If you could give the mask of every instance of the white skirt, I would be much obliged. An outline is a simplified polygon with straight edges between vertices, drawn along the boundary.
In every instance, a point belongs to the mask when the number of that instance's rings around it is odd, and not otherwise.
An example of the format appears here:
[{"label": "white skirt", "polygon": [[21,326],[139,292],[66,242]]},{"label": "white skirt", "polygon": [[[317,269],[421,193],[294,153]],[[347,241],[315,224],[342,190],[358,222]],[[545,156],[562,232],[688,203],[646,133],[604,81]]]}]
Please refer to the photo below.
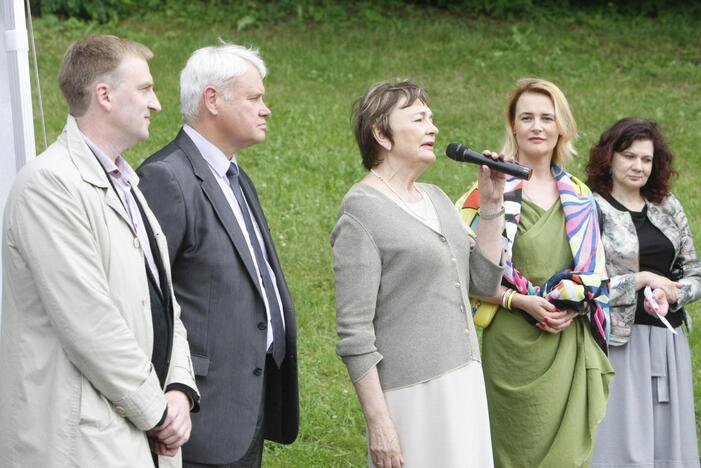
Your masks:
[{"label": "white skirt", "polygon": [[[481,364],[474,360],[464,366],[429,381],[403,388],[384,392],[390,414],[398,434],[402,455],[405,461],[403,468],[439,467],[444,468],[492,468],[493,462],[489,421],[485,387]],[[374,466],[369,456],[368,467]]]}]

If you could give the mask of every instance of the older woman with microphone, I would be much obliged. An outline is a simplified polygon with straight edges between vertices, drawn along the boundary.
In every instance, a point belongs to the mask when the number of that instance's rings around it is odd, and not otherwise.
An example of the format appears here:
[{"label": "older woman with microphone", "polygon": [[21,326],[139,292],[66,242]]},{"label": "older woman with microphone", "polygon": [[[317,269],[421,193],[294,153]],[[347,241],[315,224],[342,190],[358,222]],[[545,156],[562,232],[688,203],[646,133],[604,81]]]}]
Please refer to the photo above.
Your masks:
[{"label": "older woman with microphone", "polygon": [[373,85],[357,102],[354,119],[354,131],[367,175],[345,194],[331,238],[336,282],[338,353],[343,360],[353,381],[367,424],[370,466],[397,467],[453,466],[483,468],[493,466],[487,409],[478,342],[470,311],[468,294],[496,295],[502,273],[500,234],[502,227],[504,175],[481,166],[479,180],[484,219],[477,231],[477,240],[469,236],[448,196],[439,188],[416,180],[435,159],[436,128],[424,89],[408,81]]}]

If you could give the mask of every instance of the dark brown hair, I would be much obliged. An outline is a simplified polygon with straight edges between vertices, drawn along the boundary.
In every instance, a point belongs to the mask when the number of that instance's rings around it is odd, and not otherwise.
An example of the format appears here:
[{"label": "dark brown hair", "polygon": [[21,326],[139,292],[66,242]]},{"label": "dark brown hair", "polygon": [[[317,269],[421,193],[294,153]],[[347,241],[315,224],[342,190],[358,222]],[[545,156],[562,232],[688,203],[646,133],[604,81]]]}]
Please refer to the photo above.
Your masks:
[{"label": "dark brown hair", "polygon": [[369,170],[377,166],[382,161],[379,157],[380,151],[380,146],[373,134],[374,129],[386,137],[393,143],[392,132],[389,123],[389,117],[394,107],[405,108],[411,106],[417,99],[428,106],[428,96],[422,87],[410,81],[406,80],[398,82],[382,82],[374,85],[361,97],[354,103],[352,117],[354,134],[361,153],[363,166]]},{"label": "dark brown hair", "polygon": [[669,194],[670,178],[676,174],[672,167],[672,154],[657,124],[649,120],[627,117],[618,121],[602,134],[597,144],[592,147],[589,160],[586,167],[587,179],[586,183],[594,191],[603,196],[609,196],[612,189],[612,182],[611,167],[614,154],[625,150],[631,146],[635,141],[650,140],[654,149],[651,173],[646,183],[641,189],[642,196],[653,203],[659,203]]},{"label": "dark brown hair", "polygon": [[132,56],[148,60],[153,57],[152,52],[145,46],[137,42],[108,35],[95,35],[83,39],[71,45],[64,55],[61,65],[58,78],[59,86],[69,107],[69,113],[75,117],[81,117],[88,109],[91,98],[90,87],[99,80],[115,79],[111,74],[116,70],[126,56]]}]

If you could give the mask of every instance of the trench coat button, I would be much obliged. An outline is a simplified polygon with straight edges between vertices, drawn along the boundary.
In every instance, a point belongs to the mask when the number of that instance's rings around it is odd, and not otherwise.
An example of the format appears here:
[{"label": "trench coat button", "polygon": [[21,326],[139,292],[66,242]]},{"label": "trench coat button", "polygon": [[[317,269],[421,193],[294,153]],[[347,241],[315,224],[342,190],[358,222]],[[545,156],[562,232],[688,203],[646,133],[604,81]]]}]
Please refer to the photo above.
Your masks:
[{"label": "trench coat button", "polygon": [[268,325],[264,322],[260,322],[257,324],[257,328],[260,330],[266,330],[267,326]]},{"label": "trench coat button", "polygon": [[116,406],[115,409],[118,415],[123,416],[125,416],[126,412],[124,408],[120,406]]},{"label": "trench coat button", "polygon": [[133,243],[134,247],[138,249],[140,246],[140,244],[138,238],[135,237],[133,240]]},{"label": "trench coat button", "polygon": [[255,376],[261,376],[263,372],[261,368],[256,368],[253,372]]}]

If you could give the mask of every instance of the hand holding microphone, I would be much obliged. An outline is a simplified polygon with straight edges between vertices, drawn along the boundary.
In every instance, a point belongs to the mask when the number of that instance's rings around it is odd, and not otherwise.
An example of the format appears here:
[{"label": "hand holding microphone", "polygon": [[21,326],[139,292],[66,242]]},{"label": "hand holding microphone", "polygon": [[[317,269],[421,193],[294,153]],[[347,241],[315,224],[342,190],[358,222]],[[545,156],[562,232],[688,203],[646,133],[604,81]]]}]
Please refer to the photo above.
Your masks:
[{"label": "hand holding microphone", "polygon": [[[475,152],[466,148],[462,145],[453,143],[448,146],[446,153],[451,158],[460,161],[480,163],[478,181],[477,180],[480,212],[480,221],[475,229],[477,242],[482,253],[495,263],[499,263],[502,253],[502,245],[501,232],[503,228],[503,217],[505,213],[504,204],[504,191],[506,178],[504,172],[497,170],[495,164],[505,164],[497,159],[497,155],[490,152],[486,156]],[[477,158],[472,157],[470,153],[477,154]]]},{"label": "hand holding microphone", "polygon": [[529,180],[532,174],[532,169],[514,162],[495,160],[488,157],[469,148],[462,144],[456,143],[450,143],[446,149],[446,155],[450,158],[456,161],[484,165],[493,170],[522,179]]}]

